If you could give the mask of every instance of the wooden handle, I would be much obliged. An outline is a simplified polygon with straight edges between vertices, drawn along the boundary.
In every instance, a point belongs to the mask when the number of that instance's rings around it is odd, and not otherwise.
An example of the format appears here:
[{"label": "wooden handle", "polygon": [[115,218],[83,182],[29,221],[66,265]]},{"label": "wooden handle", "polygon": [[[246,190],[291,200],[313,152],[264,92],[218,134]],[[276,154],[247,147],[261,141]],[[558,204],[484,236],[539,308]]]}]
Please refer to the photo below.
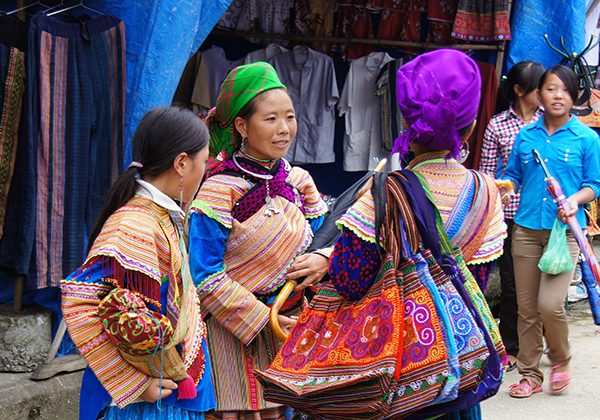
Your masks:
[{"label": "wooden handle", "polygon": [[279,293],[272,306],[270,313],[270,324],[275,334],[280,340],[285,341],[288,337],[281,327],[278,321],[279,310],[296,287],[296,281],[288,280]]},{"label": "wooden handle", "polygon": [[387,162],[387,158],[383,158],[378,164],[374,170],[374,172],[378,172],[382,171]]}]

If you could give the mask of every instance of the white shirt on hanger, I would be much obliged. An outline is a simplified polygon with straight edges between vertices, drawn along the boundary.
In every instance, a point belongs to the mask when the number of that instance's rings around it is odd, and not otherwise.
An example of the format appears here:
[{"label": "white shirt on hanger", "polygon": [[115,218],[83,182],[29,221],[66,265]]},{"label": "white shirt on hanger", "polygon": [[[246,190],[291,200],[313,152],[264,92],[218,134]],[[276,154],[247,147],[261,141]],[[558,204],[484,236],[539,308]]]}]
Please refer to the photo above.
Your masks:
[{"label": "white shirt on hanger", "polygon": [[375,169],[379,160],[390,155],[382,148],[380,97],[376,95],[376,80],[380,71],[386,63],[394,59],[384,52],[376,52],[352,61],[338,106],[340,116],[345,116],[344,157],[343,166],[345,171],[363,171]]}]

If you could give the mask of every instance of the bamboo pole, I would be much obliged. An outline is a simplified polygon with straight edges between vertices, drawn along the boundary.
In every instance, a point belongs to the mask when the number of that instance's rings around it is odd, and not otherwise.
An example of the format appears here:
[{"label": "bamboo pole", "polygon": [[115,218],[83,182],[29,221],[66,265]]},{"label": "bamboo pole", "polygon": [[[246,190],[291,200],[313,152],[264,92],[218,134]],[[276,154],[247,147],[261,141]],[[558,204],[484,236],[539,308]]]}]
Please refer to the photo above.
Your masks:
[{"label": "bamboo pole", "polygon": [[450,44],[446,45],[440,44],[403,41],[374,39],[358,38],[324,37],[293,35],[257,33],[251,32],[223,30],[215,29],[212,34],[221,36],[240,37],[267,39],[278,39],[291,41],[339,44],[361,44],[388,47],[400,47],[433,50],[443,48],[449,48],[463,50],[487,50],[494,51],[501,49],[501,44],[496,45],[486,44]]}]

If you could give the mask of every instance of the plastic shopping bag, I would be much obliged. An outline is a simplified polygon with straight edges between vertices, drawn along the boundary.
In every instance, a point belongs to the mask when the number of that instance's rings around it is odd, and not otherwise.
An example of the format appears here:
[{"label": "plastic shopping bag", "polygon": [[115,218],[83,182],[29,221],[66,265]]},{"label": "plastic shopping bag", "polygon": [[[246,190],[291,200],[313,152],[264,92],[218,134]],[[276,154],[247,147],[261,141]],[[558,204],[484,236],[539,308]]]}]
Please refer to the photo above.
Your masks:
[{"label": "plastic shopping bag", "polygon": [[553,275],[555,275],[572,270],[574,268],[567,244],[566,233],[567,226],[556,218],[547,247],[538,264],[538,268],[543,272]]}]

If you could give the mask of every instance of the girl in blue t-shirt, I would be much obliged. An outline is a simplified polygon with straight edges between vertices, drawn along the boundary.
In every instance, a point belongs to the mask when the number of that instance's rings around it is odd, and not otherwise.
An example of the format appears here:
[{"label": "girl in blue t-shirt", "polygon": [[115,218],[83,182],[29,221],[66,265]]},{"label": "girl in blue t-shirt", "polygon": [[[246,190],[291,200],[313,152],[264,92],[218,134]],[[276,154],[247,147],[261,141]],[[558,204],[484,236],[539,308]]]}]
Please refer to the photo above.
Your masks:
[{"label": "girl in blue t-shirt", "polygon": [[[525,398],[542,391],[543,374],[539,367],[545,336],[549,349],[548,355],[552,363],[550,374],[550,391],[557,394],[564,392],[570,385],[569,363],[571,356],[568,339],[568,326],[564,303],[573,271],[553,275],[542,273],[538,268],[538,263],[547,245],[555,219],[559,217],[564,221],[567,216],[576,216],[582,228],[586,226],[582,205],[600,196],[600,140],[595,132],[578,121],[570,112],[572,106],[578,95],[577,77],[571,69],[563,66],[556,66],[547,70],[542,76],[539,83],[539,98],[545,114],[535,123],[523,128],[517,136],[506,170],[504,178],[512,182],[515,191],[520,191],[521,199],[514,221],[512,244],[518,306],[519,352],[517,358],[517,366],[522,378],[510,387],[510,396],[517,398]],[[552,175],[560,182],[570,207],[558,209],[546,189],[542,167],[536,162],[532,153],[533,148],[538,150]],[[568,232],[567,239],[570,255],[575,266],[579,251],[575,238]],[[509,191],[503,190],[503,201],[509,198]]]}]

